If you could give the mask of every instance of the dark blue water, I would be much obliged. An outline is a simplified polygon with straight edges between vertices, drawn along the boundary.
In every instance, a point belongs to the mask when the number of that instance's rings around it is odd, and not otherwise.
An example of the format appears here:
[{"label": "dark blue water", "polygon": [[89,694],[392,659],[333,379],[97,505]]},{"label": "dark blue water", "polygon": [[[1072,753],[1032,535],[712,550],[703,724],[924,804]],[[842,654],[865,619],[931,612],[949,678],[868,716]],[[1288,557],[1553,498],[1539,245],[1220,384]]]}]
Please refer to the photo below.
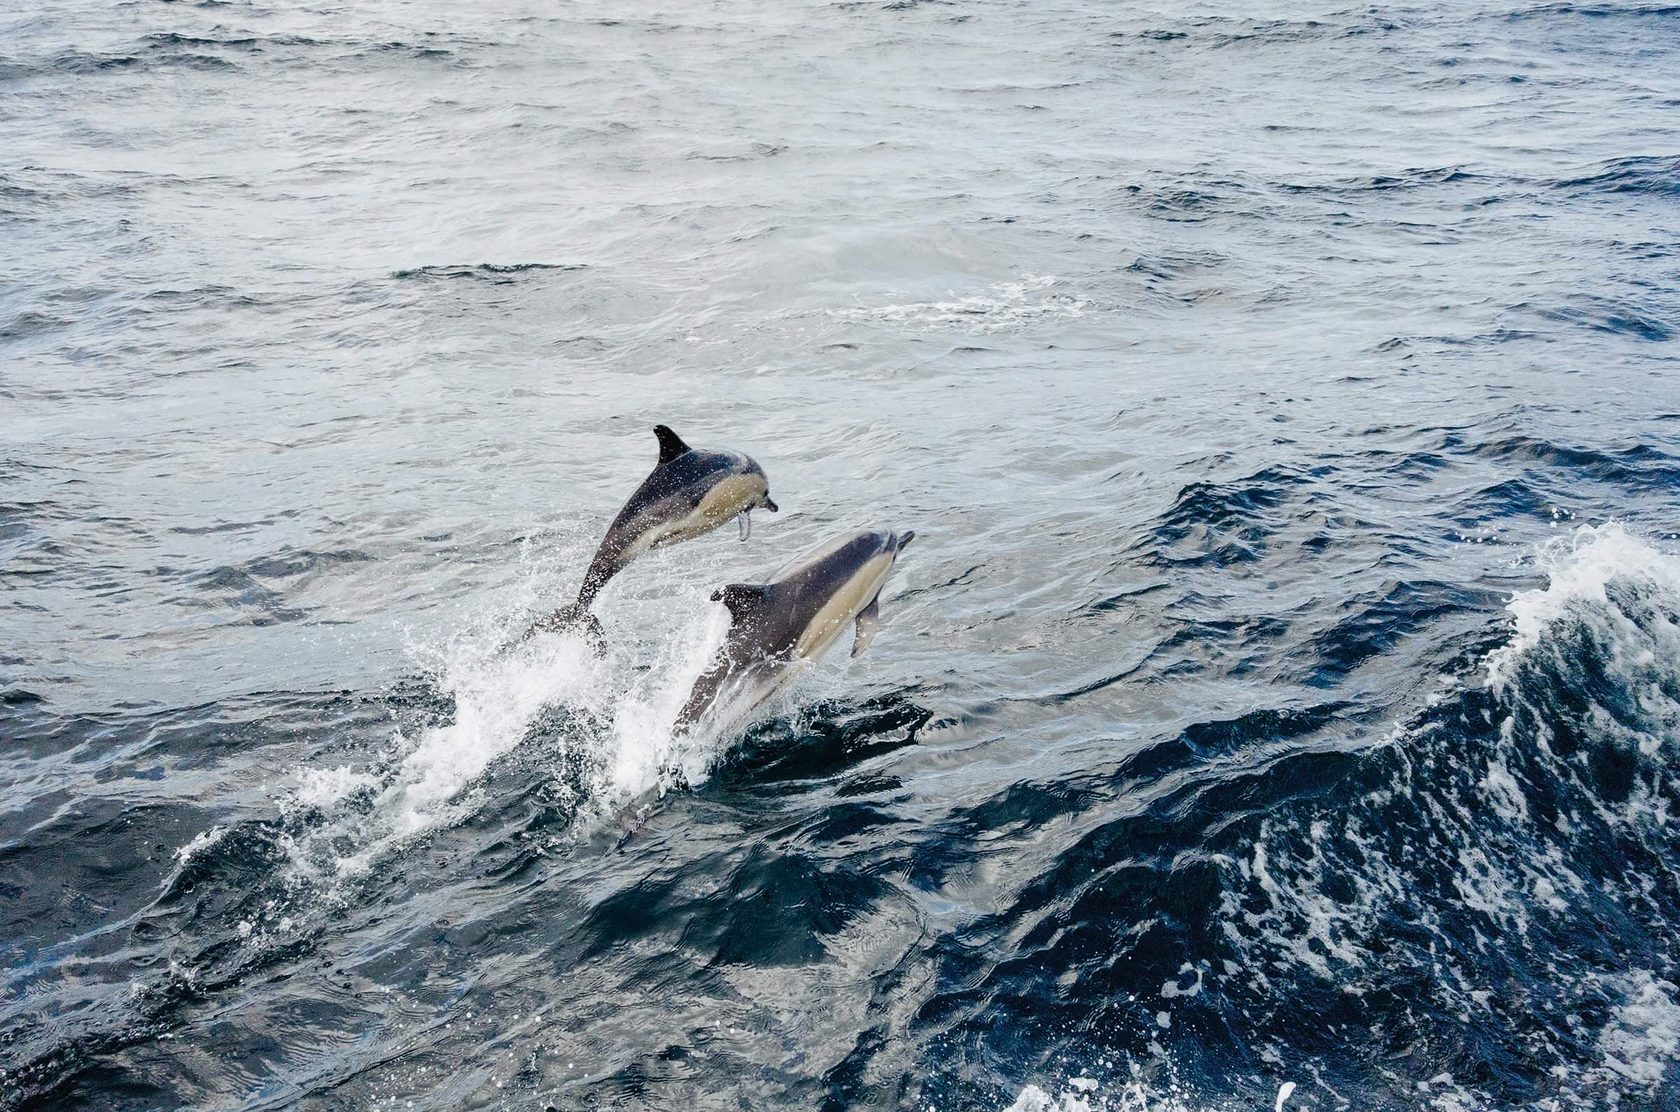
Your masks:
[{"label": "dark blue water", "polygon": [[[1626,3],[1369,6],[1027,4],[129,3],[49,2],[0,20],[0,1106],[26,1108],[898,1108],[936,1110],[1668,1109],[1680,1104],[1680,218],[1680,8]],[[711,590],[763,576],[806,545],[851,526],[915,529],[867,655],[829,660],[751,725],[680,743],[667,726],[724,621]],[[496,649],[571,593],[604,526],[654,461],[653,423],[760,461],[783,514],[644,558],[602,596],[608,656],[556,635]]]}]

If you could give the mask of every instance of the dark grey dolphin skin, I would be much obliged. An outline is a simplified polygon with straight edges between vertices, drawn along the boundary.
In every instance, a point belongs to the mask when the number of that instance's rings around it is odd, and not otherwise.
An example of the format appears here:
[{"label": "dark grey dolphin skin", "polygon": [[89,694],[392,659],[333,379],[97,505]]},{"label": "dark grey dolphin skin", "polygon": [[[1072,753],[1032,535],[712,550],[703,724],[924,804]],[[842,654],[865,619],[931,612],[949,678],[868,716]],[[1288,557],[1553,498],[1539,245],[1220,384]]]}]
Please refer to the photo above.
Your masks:
[{"label": "dark grey dolphin skin", "polygon": [[695,684],[674,725],[677,732],[693,727],[721,702],[732,712],[744,713],[762,704],[795,674],[799,665],[817,659],[854,620],[857,627],[852,656],[863,652],[879,625],[879,594],[899,554],[916,534],[870,530],[838,536],[781,568],[766,584],[729,584],[712,595],[730,611],[731,625],[724,642]]},{"label": "dark grey dolphin skin", "polygon": [[659,458],[653,471],[635,491],[610,526],[586,572],[576,602],[537,621],[525,635],[582,625],[587,636],[599,647],[604,642],[600,625],[590,612],[594,599],[611,579],[645,551],[700,536],[740,516],[743,541],[750,531],[749,513],[759,507],[774,513],[779,509],[769,495],[766,474],[754,460],[738,452],[690,448],[669,426],[659,425],[653,429],[659,445]]}]

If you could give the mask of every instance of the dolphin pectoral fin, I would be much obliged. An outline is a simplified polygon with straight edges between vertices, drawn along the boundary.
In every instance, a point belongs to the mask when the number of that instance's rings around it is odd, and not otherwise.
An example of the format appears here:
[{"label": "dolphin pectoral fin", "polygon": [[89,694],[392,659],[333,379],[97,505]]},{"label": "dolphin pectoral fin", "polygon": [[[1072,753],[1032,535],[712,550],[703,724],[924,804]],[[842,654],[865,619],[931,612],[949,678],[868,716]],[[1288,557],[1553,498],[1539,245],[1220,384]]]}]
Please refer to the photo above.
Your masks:
[{"label": "dolphin pectoral fin", "polygon": [[748,540],[751,532],[750,511],[744,511],[739,515],[740,535],[740,539],[743,543]]},{"label": "dolphin pectoral fin", "polygon": [[854,658],[861,654],[873,639],[879,628],[880,622],[878,594],[856,617],[856,634],[850,655]]},{"label": "dolphin pectoral fin", "polygon": [[771,513],[779,513],[779,507],[769,496],[767,492],[762,500],[762,506]]},{"label": "dolphin pectoral fin", "polygon": [[660,453],[658,464],[663,465],[689,452],[691,448],[668,425],[656,425],[653,431],[658,440]]}]

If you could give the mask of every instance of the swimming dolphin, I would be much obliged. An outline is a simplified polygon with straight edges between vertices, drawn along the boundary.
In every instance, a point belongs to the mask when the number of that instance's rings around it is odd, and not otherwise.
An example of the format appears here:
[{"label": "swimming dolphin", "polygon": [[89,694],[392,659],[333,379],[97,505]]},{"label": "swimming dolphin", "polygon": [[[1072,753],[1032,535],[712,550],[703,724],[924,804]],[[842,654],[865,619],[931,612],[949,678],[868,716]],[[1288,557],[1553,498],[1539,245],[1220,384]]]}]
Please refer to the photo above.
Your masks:
[{"label": "swimming dolphin", "polygon": [[765,584],[729,584],[712,595],[730,611],[731,625],[724,642],[695,684],[675,723],[678,731],[691,727],[721,702],[732,712],[745,713],[762,704],[795,675],[800,665],[816,660],[854,620],[857,628],[852,651],[854,657],[866,648],[879,626],[879,593],[899,554],[916,534],[870,530],[836,537],[784,566]]},{"label": "swimming dolphin", "polygon": [[738,452],[690,448],[669,426],[658,425],[653,430],[660,447],[656,466],[615,517],[586,572],[575,603],[537,621],[525,635],[582,624],[589,638],[599,647],[604,641],[600,624],[589,611],[595,598],[611,579],[644,552],[705,534],[740,515],[742,540],[750,534],[750,512],[760,507],[774,513],[779,509],[769,495],[766,474],[754,460]]}]

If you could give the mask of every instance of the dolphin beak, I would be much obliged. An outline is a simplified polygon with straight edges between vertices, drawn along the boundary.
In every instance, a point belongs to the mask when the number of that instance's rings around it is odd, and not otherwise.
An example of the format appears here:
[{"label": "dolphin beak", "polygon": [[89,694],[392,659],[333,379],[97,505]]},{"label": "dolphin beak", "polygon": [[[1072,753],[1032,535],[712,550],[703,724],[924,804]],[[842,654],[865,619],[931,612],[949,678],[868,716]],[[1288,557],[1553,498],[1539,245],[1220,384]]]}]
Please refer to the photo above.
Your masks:
[{"label": "dolphin beak", "polygon": [[896,535],[896,551],[902,551],[914,539],[916,535],[914,531],[906,531]]},{"label": "dolphin beak", "polygon": [[762,501],[763,507],[771,513],[779,512],[779,508],[773,500],[766,494]]}]

